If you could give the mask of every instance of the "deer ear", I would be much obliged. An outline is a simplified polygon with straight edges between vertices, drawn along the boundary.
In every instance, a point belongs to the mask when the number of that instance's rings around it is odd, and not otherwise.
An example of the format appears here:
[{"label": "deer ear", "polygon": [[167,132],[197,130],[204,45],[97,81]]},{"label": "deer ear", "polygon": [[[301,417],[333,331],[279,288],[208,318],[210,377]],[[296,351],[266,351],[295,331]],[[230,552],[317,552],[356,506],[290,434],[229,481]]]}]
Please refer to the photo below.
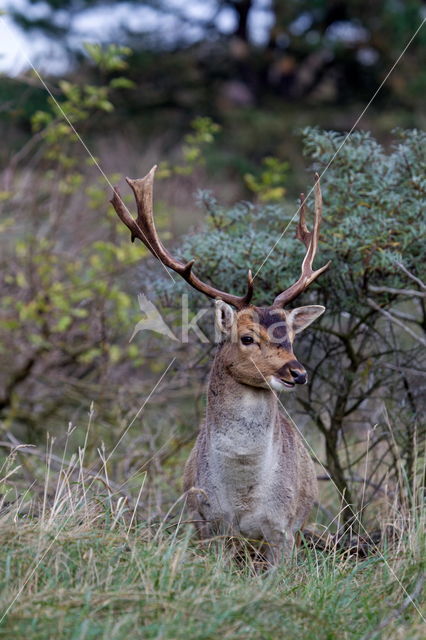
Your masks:
[{"label": "deer ear", "polygon": [[287,317],[287,322],[292,331],[296,334],[302,331],[325,312],[325,307],[320,305],[308,305],[310,306],[299,307],[290,311]]},{"label": "deer ear", "polygon": [[235,320],[236,313],[231,306],[221,300],[215,300],[215,329],[217,334],[224,334],[229,335]]}]

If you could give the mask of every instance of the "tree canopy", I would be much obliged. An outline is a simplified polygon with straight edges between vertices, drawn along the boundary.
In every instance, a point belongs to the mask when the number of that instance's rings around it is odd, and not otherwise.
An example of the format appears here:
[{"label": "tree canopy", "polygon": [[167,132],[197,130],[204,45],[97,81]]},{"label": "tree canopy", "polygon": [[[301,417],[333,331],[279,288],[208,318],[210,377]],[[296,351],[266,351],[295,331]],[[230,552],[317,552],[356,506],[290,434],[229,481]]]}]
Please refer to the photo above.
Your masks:
[{"label": "tree canopy", "polygon": [[[201,68],[203,77],[212,81],[219,75],[222,79],[239,83],[228,88],[237,101],[257,102],[270,93],[288,100],[339,101],[370,96],[422,22],[423,1],[415,0],[399,3],[383,0],[373,3],[366,0],[343,2],[339,0],[318,0],[311,2],[304,0],[210,0],[181,3],[170,0],[146,0],[142,2],[95,0],[28,0],[27,6],[10,4],[8,9],[15,22],[28,31],[37,31],[59,40],[70,56],[75,56],[85,32],[84,25],[98,23],[99,38],[106,42],[114,41],[130,45],[136,51],[191,51],[191,65],[196,69]],[[387,83],[388,90],[399,103],[417,105],[426,84],[426,76],[421,60],[426,44],[426,34],[421,30]]]}]

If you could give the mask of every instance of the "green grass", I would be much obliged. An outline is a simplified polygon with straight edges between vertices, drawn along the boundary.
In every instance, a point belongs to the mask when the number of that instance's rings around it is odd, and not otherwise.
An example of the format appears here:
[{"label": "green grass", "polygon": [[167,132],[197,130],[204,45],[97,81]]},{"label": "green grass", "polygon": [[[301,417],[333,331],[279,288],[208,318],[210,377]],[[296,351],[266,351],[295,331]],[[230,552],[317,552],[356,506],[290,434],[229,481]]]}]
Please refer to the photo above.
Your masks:
[{"label": "green grass", "polygon": [[[87,490],[77,482],[68,484],[69,495],[58,496],[39,510],[19,516],[15,505],[6,508],[0,523],[1,546],[0,559],[0,616],[11,605],[0,625],[0,637],[37,640],[80,639],[130,640],[135,638],[190,639],[236,638],[306,640],[358,639],[375,630],[384,618],[398,609],[406,597],[398,581],[411,594],[423,569],[423,525],[418,522],[397,549],[384,551],[385,557],[377,555],[361,562],[333,554],[324,555],[311,549],[299,551],[297,560],[266,575],[253,575],[249,566],[239,567],[230,562],[222,548],[206,550],[197,544],[188,525],[175,526],[168,520],[154,526],[131,520],[133,513],[111,496],[94,495],[89,500]],[[372,638],[419,640],[425,638],[425,626],[416,608],[411,604]],[[420,595],[416,605],[425,615],[424,601]]]},{"label": "green grass", "polygon": [[[424,489],[407,492],[407,504],[385,515],[382,526],[391,525],[401,533],[397,541],[362,560],[338,552],[301,548],[293,561],[267,573],[256,574],[250,561],[237,565],[219,540],[208,549],[199,544],[187,522],[182,497],[170,506],[170,496],[179,496],[178,484],[173,484],[173,474],[159,471],[151,484],[145,471],[125,486],[110,478],[109,460],[100,447],[101,465],[85,463],[86,447],[66,461],[67,443],[62,457],[52,455],[53,439],[42,462],[28,453],[29,447],[16,447],[0,464],[0,639],[37,640],[126,640],[143,639],[182,640],[275,639],[298,640],[423,640],[425,636],[425,602],[422,578],[426,573]],[[415,594],[414,604],[407,599],[407,594]]]}]

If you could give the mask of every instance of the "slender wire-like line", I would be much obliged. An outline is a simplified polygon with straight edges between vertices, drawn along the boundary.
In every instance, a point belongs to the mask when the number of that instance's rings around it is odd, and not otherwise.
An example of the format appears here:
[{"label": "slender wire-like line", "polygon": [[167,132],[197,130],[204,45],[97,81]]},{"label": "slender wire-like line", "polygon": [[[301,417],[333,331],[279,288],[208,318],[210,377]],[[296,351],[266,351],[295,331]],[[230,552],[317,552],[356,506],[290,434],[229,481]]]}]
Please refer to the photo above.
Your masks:
[{"label": "slender wire-like line", "polygon": [[[425,23],[426,22],[426,18],[424,18],[396,60],[393,64],[388,72],[361,113],[358,117],[350,130],[347,134],[322,172],[319,177],[321,179],[330,167],[341,150],[348,140],[355,128],[363,117],[390,76]],[[277,246],[300,211],[302,204],[300,204],[293,216],[287,224],[282,232],[253,276],[253,279],[255,279]],[[313,193],[314,187],[311,188],[303,201],[306,202],[309,196]]]},{"label": "slender wire-like line", "polygon": [[[342,142],[320,175],[320,180],[334,161],[340,151],[346,143],[353,131],[368,109],[390,76],[425,23],[426,18],[424,18],[384,78]],[[97,160],[93,155],[68,117],[42,77],[31,61],[28,56],[24,52],[24,57],[51,98],[77,138],[92,160],[112,190],[115,190],[108,177],[100,166]],[[300,211],[301,205],[300,205],[270,250],[253,276],[253,280],[255,279]],[[148,241],[145,235],[135,220],[135,223],[146,241],[152,252],[162,265],[169,277],[176,283],[175,279],[160,259],[157,253]],[[315,187],[311,187],[304,200],[305,202],[312,193]],[[129,215],[131,214],[123,200],[119,196],[122,204]],[[4,18],[0,17],[6,25]]]},{"label": "slender wire-like line", "polygon": [[106,459],[105,464],[109,461],[111,457],[116,450],[122,440],[137,419],[163,379],[175,361],[177,357],[173,357],[169,364],[161,376],[148,396],[143,404],[127,427],[123,432],[113,448]]},{"label": "slender wire-like line", "polygon": [[[54,103],[78,140],[85,150],[113,192],[116,192],[113,185],[88,147],[63,109],[61,105],[57,100],[39,72],[27,55],[23,51],[23,56]],[[136,219],[134,220],[135,224],[145,240],[147,245],[153,254],[159,261],[166,272],[173,282],[176,282],[176,280],[160,259],[157,253],[138,224]],[[126,205],[119,194],[117,194],[121,203],[128,214],[133,217]],[[3,16],[0,15],[0,20],[7,26]]]},{"label": "slender wire-like line", "polygon": [[[115,189],[109,179],[89,149],[40,74],[24,52],[24,57],[53,101],[78,140],[88,154],[111,189]],[[320,178],[324,175],[371,104],[395,68],[426,21],[425,17],[393,65],[337,150],[321,174]],[[68,520],[66,520],[23,583],[15,597],[5,611],[0,619],[1,623],[21,594],[27,583],[51,548]],[[174,358],[168,366],[134,418],[124,432],[107,458],[107,463],[124,436],[133,424],[170,368],[176,358]],[[252,278],[256,277],[299,212],[300,206],[281,234]],[[315,453],[306,440],[272,388],[264,378],[269,387],[303,439],[316,457]],[[382,558],[406,595],[410,597],[405,588],[379,549],[378,551]],[[160,262],[171,279],[175,282],[175,280],[170,272],[161,261],[155,251],[147,240],[148,246]],[[414,606],[423,620],[426,621],[416,604],[413,600]],[[122,203],[127,212],[131,215],[126,205],[120,197]],[[138,225],[139,230],[145,239],[145,235]],[[313,191],[313,186],[306,197],[307,198]],[[362,528],[369,535],[360,521],[357,517]],[[319,464],[326,470],[324,466],[317,457]],[[340,495],[339,490],[332,479],[332,481]],[[256,369],[261,373],[256,365],[253,360]],[[6,26],[4,19],[0,16]]]},{"label": "slender wire-like line", "polygon": [[[25,53],[24,55],[25,59],[51,98],[78,140],[88,154],[103,177],[113,191],[114,187],[94,156],[68,117],[39,72]],[[56,541],[61,532],[71,516],[64,522],[50,543],[24,581],[17,593],[0,618],[0,623],[3,621],[21,594],[26,585]],[[134,417],[122,434],[107,458],[105,464],[108,462],[124,437],[139,416],[150,399],[169,370],[176,358],[174,357],[167,367]],[[155,250],[148,241],[145,235],[138,225],[137,226],[152,252],[157,258],[173,282],[176,282],[172,275],[159,258]],[[127,212],[131,215],[126,205],[120,197],[121,202]],[[96,478],[93,478],[88,487],[89,490]],[[7,27],[7,25],[1,15],[0,18]]]},{"label": "slender wire-like line", "polygon": [[[316,453],[284,406],[274,389],[273,389],[252,358],[250,358],[254,366],[265,382],[270,390],[273,394],[302,439],[310,452],[318,463],[329,476],[328,471],[317,455]],[[410,595],[385,557],[376,544],[373,542],[376,551],[380,556],[406,596],[410,598]],[[359,524],[363,531],[371,541],[371,537],[370,535],[362,523],[357,513],[353,512]],[[330,479],[340,497],[343,499],[343,504],[346,502],[344,496],[341,492],[332,478],[330,476]],[[413,599],[412,603],[415,608],[424,622],[426,622],[426,619]]]},{"label": "slender wire-like line", "polygon": [[[28,574],[18,591],[1,616],[0,621],[0,625],[11,609],[22,593],[25,587],[40,565],[56,541],[73,514],[71,514],[66,518],[53,538]],[[150,399],[169,370],[176,358],[174,357],[160,377],[138,411],[136,415],[125,430],[105,461],[106,464],[124,436],[126,434]],[[95,476],[88,485],[87,490],[89,490],[97,478]]]}]

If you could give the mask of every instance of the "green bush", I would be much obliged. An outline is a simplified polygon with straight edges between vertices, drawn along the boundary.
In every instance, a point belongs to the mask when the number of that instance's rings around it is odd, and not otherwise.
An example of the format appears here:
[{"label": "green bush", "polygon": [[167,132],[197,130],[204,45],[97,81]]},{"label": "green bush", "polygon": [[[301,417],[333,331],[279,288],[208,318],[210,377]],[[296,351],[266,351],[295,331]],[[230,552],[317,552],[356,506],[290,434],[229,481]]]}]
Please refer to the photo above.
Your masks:
[{"label": "green bush", "polygon": [[[0,413],[3,431],[12,428],[17,435],[33,442],[43,438],[55,419],[66,425],[72,415],[82,407],[86,411],[92,400],[107,396],[105,387],[112,384],[113,372],[141,365],[144,361],[137,347],[127,342],[138,315],[120,275],[139,263],[144,254],[139,248],[129,244],[124,229],[118,229],[112,210],[93,223],[95,212],[105,208],[107,189],[105,178],[94,165],[96,160],[89,158],[68,121],[82,133],[90,121],[113,110],[112,93],[119,80],[126,81],[116,73],[126,68],[127,49],[113,46],[104,49],[91,44],[89,53],[103,72],[113,78],[98,77],[99,85],[60,82],[56,99],[49,98],[49,109],[35,112],[33,119],[34,137],[19,161],[12,160],[2,176],[9,188],[1,193],[2,223],[0,230],[1,255],[0,352],[2,363],[0,370]],[[112,395],[105,403],[104,420],[114,423],[118,418]],[[106,178],[113,183],[118,177],[111,175]],[[27,167],[29,153],[32,162]]]}]

